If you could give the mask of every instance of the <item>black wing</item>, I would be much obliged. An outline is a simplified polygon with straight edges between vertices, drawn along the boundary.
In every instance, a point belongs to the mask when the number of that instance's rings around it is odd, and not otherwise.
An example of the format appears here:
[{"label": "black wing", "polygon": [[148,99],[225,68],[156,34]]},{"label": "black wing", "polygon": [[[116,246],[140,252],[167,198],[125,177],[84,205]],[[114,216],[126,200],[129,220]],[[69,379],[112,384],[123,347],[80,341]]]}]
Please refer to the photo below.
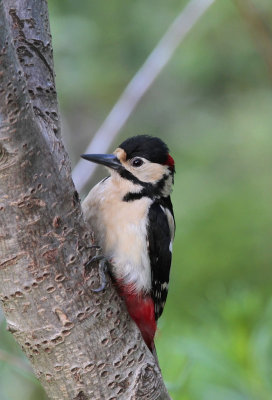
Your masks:
[{"label": "black wing", "polygon": [[150,207],[148,216],[149,220],[148,234],[149,252],[151,267],[151,280],[152,288],[151,295],[155,304],[155,318],[158,319],[162,313],[164,307],[168,292],[169,275],[171,266],[172,252],[171,250],[175,227],[172,205],[171,203],[170,196],[163,202],[159,200],[154,202]]}]

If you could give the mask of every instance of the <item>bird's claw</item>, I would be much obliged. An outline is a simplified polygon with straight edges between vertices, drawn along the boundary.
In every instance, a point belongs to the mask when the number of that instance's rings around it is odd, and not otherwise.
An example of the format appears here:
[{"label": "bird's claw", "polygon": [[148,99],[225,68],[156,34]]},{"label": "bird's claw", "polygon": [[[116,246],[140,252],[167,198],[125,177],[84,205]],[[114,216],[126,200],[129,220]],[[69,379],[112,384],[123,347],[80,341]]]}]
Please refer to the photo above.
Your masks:
[{"label": "bird's claw", "polygon": [[97,293],[100,292],[105,289],[107,282],[106,273],[108,269],[108,262],[107,258],[102,255],[97,255],[93,257],[89,261],[86,266],[87,267],[95,262],[99,262],[98,267],[99,276],[100,280],[100,285],[98,288],[92,289],[91,288],[92,291]]},{"label": "bird's claw", "polygon": [[[101,247],[98,245],[92,245],[87,248],[91,249],[95,249],[96,251],[96,257],[101,251]],[[91,261],[90,259],[89,263]]]}]

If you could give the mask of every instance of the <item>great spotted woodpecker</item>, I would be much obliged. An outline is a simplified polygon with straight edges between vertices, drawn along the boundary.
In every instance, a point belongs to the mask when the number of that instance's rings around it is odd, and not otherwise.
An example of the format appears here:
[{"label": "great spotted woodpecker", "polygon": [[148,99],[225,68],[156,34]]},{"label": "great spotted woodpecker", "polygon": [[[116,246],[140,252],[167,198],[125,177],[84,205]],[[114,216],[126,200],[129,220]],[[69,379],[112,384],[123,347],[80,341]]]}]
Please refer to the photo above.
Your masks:
[{"label": "great spotted woodpecker", "polygon": [[154,338],[157,326],[157,321],[163,310],[167,296],[175,226],[173,211],[170,195],[172,188],[175,169],[174,162],[165,143],[158,138],[144,135],[139,135],[126,140],[111,154],[86,154],[81,156],[85,159],[106,166],[109,170],[110,176],[98,183],[90,192],[82,204],[84,215],[95,233],[98,244],[102,247],[104,255],[111,263],[111,274],[120,295],[124,298],[129,314],[139,328],[146,343],[150,350],[154,351]]}]

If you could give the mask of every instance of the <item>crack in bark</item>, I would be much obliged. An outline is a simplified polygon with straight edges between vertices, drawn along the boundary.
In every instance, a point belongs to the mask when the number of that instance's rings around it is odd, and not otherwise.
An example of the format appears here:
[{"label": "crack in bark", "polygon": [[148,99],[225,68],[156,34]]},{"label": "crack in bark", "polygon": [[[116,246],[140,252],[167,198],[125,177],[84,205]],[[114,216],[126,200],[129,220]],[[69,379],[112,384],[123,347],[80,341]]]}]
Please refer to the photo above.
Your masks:
[{"label": "crack in bark", "polygon": [[88,398],[84,393],[83,391],[80,391],[77,395],[73,400],[88,400]]},{"label": "crack in bark", "polygon": [[0,269],[2,269],[15,265],[25,254],[26,253],[22,253],[20,254],[15,256],[10,258],[10,259],[5,260],[0,263]]},{"label": "crack in bark", "polygon": [[[12,8],[9,11],[9,15],[10,15],[13,21],[14,25],[18,30],[19,34],[19,41],[23,42],[29,46],[36,54],[41,60],[47,68],[52,78],[54,79],[54,74],[51,67],[44,56],[36,46],[28,40],[26,38],[25,34],[23,30],[24,26],[24,22],[19,17],[16,12],[16,9]],[[22,48],[22,46],[18,46],[20,47],[17,47],[17,51],[18,53],[18,49],[20,53],[20,48]],[[32,57],[32,53],[30,51],[28,55]],[[39,42],[42,43],[42,41]]]}]

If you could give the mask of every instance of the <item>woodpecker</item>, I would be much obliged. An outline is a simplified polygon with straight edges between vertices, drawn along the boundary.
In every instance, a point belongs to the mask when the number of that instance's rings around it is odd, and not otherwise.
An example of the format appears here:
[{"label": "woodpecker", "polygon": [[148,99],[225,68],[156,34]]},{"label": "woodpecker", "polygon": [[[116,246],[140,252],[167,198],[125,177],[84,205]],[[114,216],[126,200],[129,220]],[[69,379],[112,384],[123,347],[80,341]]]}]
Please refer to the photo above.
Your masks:
[{"label": "woodpecker", "polygon": [[172,253],[172,246],[175,230],[175,223],[172,204],[170,197],[174,180],[175,166],[174,161],[170,154],[167,146],[160,138],[144,135],[139,135],[127,139],[111,154],[83,154],[81,158],[106,166],[111,174],[94,186],[85,199],[82,205],[85,218],[95,233],[96,239],[106,258],[110,261],[111,267],[110,272],[120,296],[124,299],[129,314],[140,330],[144,340],[151,351],[155,351],[154,338],[157,327],[157,320],[161,316],[167,296]]}]

